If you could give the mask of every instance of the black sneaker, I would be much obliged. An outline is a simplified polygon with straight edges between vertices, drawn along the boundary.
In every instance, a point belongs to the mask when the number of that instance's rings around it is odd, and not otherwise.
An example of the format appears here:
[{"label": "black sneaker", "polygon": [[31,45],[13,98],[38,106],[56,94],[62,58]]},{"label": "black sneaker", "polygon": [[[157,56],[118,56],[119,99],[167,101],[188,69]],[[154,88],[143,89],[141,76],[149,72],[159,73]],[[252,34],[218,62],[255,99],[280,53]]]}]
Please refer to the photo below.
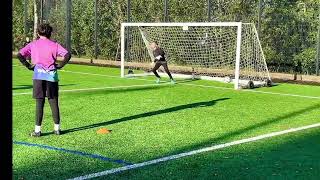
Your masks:
[{"label": "black sneaker", "polygon": [[61,135],[61,130],[56,130],[58,131],[54,130],[54,134],[57,135]]},{"label": "black sneaker", "polygon": [[36,132],[34,131],[29,135],[32,137],[40,137],[41,135],[41,130],[40,132]]}]

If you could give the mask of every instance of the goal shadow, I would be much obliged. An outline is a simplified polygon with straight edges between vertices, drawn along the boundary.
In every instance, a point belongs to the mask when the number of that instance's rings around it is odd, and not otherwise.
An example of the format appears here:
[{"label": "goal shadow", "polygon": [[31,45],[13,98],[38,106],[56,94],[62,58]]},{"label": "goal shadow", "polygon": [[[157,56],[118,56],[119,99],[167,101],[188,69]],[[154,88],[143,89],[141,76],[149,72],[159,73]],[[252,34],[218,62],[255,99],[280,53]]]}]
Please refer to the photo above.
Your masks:
[{"label": "goal shadow", "polygon": [[[33,87],[32,83],[31,85],[29,84],[24,84],[22,85],[16,85],[12,87],[12,90],[17,90],[28,89],[32,89]],[[60,87],[67,86],[72,86],[77,84],[62,84],[58,86]]]},{"label": "goal shadow", "polygon": [[209,101],[206,101],[188,104],[176,106],[160,110],[152,111],[148,112],[120,118],[112,120],[94,124],[89,125],[75,128],[65,130],[61,133],[64,134],[79,131],[108,125],[119,123],[127,121],[135,120],[141,118],[153,116],[163,114],[174,112],[182,110],[197,108],[212,106],[216,104],[217,102],[224,101],[229,99],[231,98],[222,98],[213,100]]}]

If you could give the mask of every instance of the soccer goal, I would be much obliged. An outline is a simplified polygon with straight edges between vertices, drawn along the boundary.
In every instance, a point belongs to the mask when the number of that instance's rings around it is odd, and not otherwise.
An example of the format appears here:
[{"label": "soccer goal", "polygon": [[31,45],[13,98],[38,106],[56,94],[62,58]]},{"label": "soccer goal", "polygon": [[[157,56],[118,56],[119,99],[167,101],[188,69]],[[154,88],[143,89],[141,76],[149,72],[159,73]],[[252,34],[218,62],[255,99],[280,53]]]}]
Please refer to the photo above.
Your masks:
[{"label": "soccer goal", "polygon": [[[169,68],[174,78],[185,78],[202,79],[220,81],[228,83],[234,83],[234,89],[245,88],[250,88],[262,86],[271,86],[271,79],[268,70],[263,51],[260,43],[255,25],[251,23],[231,22],[211,22],[207,23],[122,23],[121,28],[121,77],[127,77],[153,75],[151,71],[154,58],[152,51],[149,46],[150,43],[156,41],[165,52]],[[167,75],[163,73],[159,72],[163,77]]]}]

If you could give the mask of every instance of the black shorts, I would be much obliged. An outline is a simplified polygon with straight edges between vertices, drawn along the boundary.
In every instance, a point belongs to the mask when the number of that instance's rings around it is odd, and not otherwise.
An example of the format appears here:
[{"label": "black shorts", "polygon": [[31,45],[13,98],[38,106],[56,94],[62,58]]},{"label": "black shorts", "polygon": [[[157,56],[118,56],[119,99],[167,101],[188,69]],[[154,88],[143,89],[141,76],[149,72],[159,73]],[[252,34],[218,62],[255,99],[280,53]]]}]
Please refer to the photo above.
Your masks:
[{"label": "black shorts", "polygon": [[163,60],[158,60],[154,63],[158,64],[162,64],[160,65],[167,64],[167,61]]},{"label": "black shorts", "polygon": [[52,82],[44,80],[38,80],[34,79],[33,82],[33,98],[37,99],[42,98],[48,97],[50,99],[56,98],[58,97],[58,93],[59,89],[58,82]]}]

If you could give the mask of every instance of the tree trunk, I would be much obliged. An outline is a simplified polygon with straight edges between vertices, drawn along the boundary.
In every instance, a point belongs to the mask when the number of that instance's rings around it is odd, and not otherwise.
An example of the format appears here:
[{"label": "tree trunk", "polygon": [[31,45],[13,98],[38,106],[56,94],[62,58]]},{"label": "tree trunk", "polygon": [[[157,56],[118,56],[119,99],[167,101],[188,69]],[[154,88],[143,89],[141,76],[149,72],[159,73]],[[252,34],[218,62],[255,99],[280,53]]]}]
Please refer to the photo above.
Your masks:
[{"label": "tree trunk", "polygon": [[[117,14],[114,16],[118,17],[118,21],[117,22],[119,28],[121,25],[121,21],[122,23],[124,18],[122,12],[121,3],[118,3],[117,8],[117,10],[115,14]],[[121,52],[120,54],[121,50],[121,33],[118,34],[119,38],[116,54],[115,57],[116,62],[118,60],[121,60]],[[120,28],[119,31],[117,32],[120,32]],[[111,8],[111,5],[110,6]]]},{"label": "tree trunk", "polygon": [[294,79],[292,80],[296,81],[297,79],[297,74],[298,73],[294,72]]},{"label": "tree trunk", "polygon": [[37,38],[37,34],[38,20],[39,19],[38,16],[38,8],[37,3],[38,5],[37,0],[32,1],[34,2],[34,22],[33,35],[33,39],[36,39]]}]

